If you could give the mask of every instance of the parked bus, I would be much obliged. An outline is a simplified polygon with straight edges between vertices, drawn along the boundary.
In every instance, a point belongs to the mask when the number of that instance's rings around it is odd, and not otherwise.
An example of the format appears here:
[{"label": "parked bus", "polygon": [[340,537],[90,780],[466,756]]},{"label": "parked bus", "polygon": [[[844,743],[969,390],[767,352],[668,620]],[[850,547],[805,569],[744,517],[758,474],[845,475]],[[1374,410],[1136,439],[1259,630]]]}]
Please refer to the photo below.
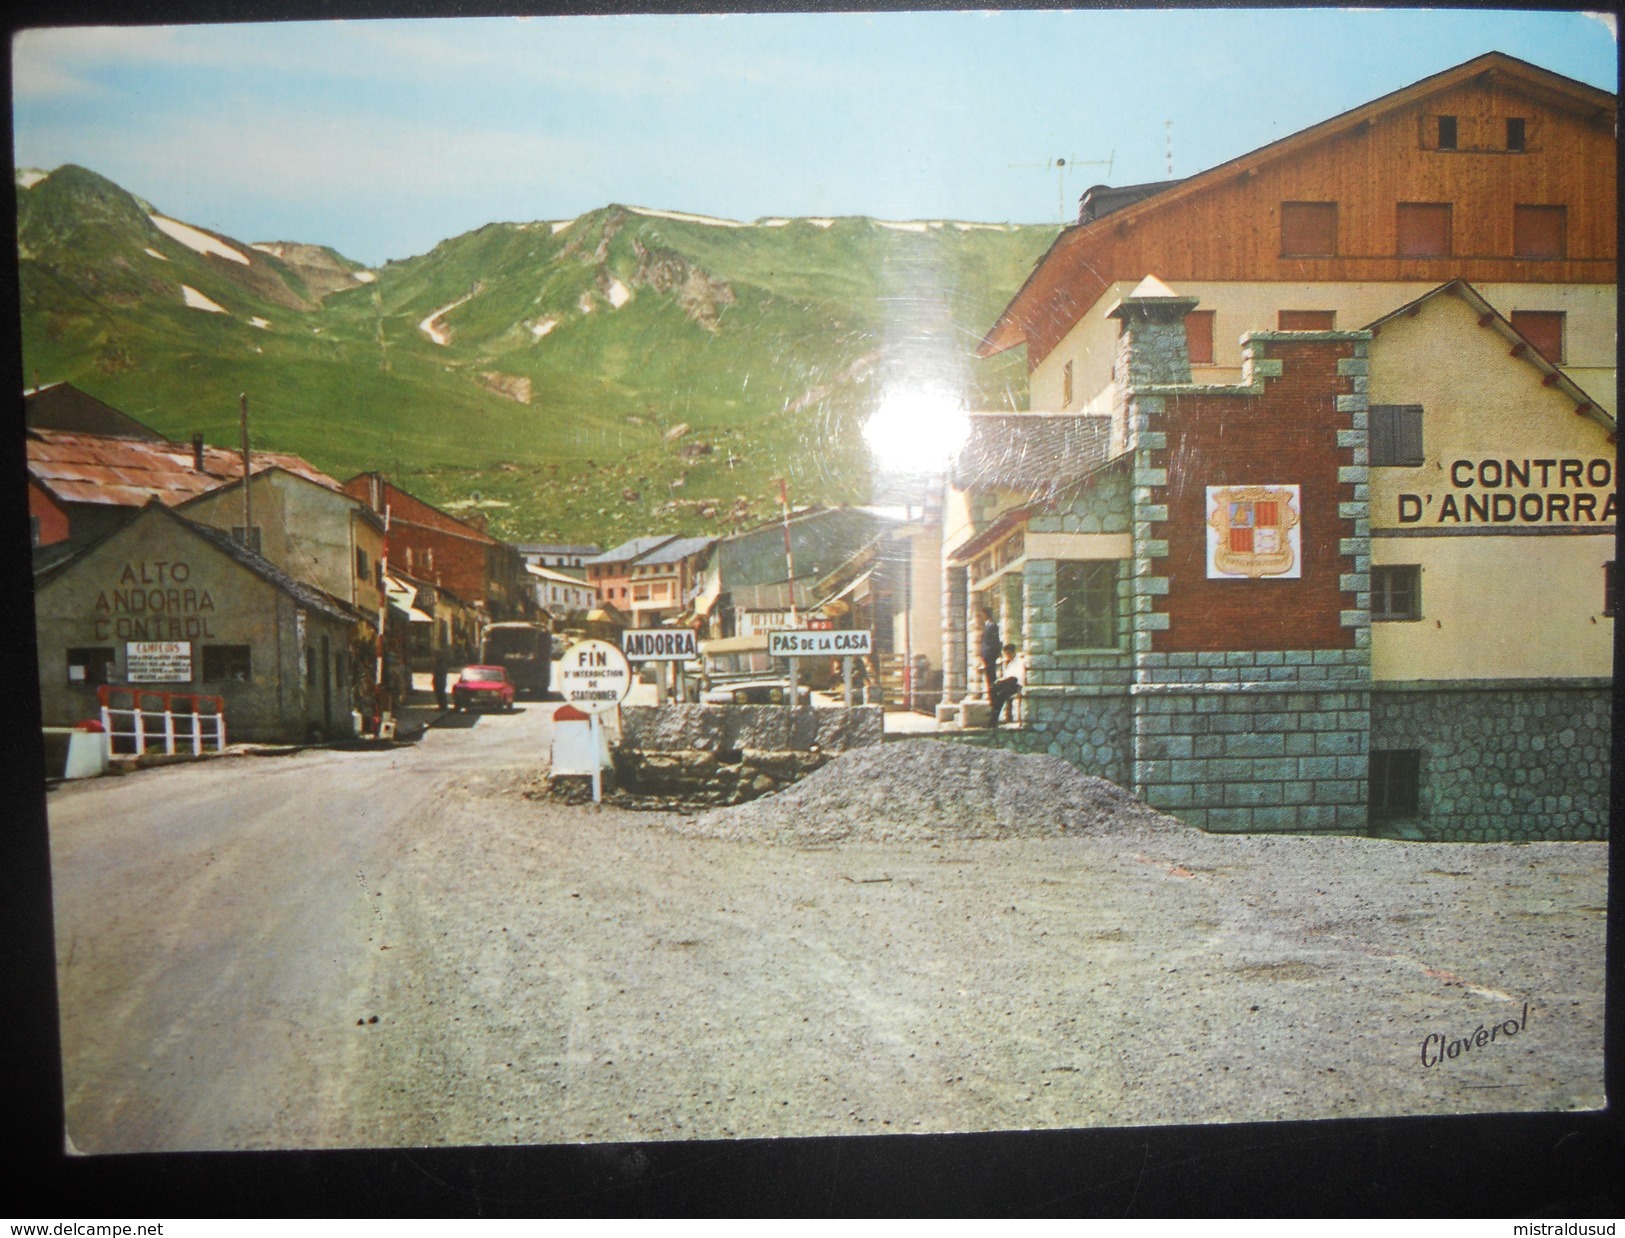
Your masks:
[{"label": "parked bus", "polygon": [[527,694],[536,699],[544,699],[551,686],[552,638],[547,623],[511,621],[491,624],[486,627],[481,638],[480,664],[504,667],[517,693]]}]

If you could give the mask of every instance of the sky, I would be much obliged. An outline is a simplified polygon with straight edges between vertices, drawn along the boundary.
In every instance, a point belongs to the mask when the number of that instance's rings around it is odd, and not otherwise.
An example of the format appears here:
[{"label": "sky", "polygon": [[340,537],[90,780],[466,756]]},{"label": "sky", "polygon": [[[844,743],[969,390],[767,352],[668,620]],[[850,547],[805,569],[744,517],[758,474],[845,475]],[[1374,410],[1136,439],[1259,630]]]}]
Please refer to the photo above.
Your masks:
[{"label": "sky", "polygon": [[281,240],[326,244],[369,266],[414,255],[488,222],[567,219],[610,202],[734,218],[838,215],[1024,223],[1070,222],[1083,189],[1188,176],[1492,49],[1617,92],[1617,24],[1585,13],[1466,10],[1178,10],[826,13],[478,18],[23,30],[13,40],[15,164],[23,169],[86,165],[173,216],[246,242]]}]

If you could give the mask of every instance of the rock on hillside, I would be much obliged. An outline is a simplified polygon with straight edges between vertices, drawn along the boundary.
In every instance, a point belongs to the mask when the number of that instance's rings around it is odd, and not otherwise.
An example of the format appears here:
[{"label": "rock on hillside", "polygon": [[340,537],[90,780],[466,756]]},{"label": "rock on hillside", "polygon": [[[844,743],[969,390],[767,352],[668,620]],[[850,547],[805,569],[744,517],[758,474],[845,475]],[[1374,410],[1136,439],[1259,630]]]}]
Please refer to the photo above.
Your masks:
[{"label": "rock on hillside", "polygon": [[312,297],[320,301],[332,293],[373,282],[374,275],[359,264],[345,258],[329,247],[311,244],[279,241],[254,243],[251,248],[281,260],[303,280]]}]

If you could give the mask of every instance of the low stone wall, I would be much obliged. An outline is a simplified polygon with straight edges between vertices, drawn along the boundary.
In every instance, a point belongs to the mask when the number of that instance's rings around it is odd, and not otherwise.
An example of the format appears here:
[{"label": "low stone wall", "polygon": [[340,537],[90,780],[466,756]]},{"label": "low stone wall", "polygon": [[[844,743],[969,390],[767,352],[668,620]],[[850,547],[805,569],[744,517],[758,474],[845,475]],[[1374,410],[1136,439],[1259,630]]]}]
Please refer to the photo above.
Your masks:
[{"label": "low stone wall", "polygon": [[879,705],[844,708],[805,708],[791,710],[783,706],[665,704],[657,706],[635,706],[622,708],[622,748],[656,752],[703,751],[712,753],[742,751],[837,753],[883,741],[883,712]]},{"label": "low stone wall", "polygon": [[813,752],[742,750],[707,751],[697,750],[648,751],[619,748],[613,753],[616,799],[626,796],[662,801],[654,807],[672,803],[687,805],[728,805],[742,803],[791,784],[822,766],[836,754],[822,751]]},{"label": "low stone wall", "polygon": [[666,705],[622,707],[621,737],[613,752],[615,800],[632,806],[705,805],[739,804],[791,784],[846,750],[881,743],[883,736],[883,714],[880,706],[787,709],[783,706]]}]

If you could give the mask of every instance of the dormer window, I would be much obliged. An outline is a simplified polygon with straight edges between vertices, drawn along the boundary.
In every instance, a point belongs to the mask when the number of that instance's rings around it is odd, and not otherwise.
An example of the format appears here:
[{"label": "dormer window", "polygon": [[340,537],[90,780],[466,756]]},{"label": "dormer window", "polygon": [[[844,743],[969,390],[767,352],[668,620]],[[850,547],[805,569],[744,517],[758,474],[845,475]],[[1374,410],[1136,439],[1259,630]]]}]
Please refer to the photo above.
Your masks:
[{"label": "dormer window", "polygon": [[1437,122],[1437,149],[1444,150],[1454,150],[1458,148],[1458,132],[1457,117],[1450,115],[1441,115],[1436,118]]},{"label": "dormer window", "polygon": [[1526,126],[1525,119],[1521,117],[1507,117],[1505,123],[1506,150],[1510,152],[1521,152],[1526,150]]}]

